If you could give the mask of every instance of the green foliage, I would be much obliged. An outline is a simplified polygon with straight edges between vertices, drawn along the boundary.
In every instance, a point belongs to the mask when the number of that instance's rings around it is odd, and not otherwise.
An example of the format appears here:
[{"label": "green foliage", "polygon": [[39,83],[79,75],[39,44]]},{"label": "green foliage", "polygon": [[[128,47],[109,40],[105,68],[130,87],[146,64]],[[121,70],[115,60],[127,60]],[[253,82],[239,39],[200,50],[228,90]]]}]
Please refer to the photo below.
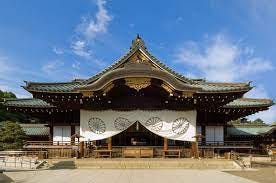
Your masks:
[{"label": "green foliage", "polygon": [[264,121],[259,118],[258,118],[250,123],[254,124],[265,124]]},{"label": "green foliage", "polygon": [[15,94],[11,92],[3,91],[0,90],[0,126],[2,121],[17,121],[25,123],[23,122],[28,122],[30,121],[27,116],[21,113],[11,112],[7,111],[5,106],[3,106],[4,99],[9,98],[16,98],[16,96]]},{"label": "green foliage", "polygon": [[23,146],[24,140],[28,139],[25,133],[22,129],[20,125],[14,122],[10,121],[6,121],[4,122],[3,122],[2,126],[0,129],[0,150],[10,150],[21,149]]},{"label": "green foliage", "polygon": [[228,122],[229,125],[267,125],[262,119],[258,118],[256,120],[252,121],[249,120],[245,118],[240,118],[242,119],[239,119]]},{"label": "green foliage", "polygon": [[26,121],[26,116],[24,114],[12,112],[7,111],[4,109],[0,109],[0,122],[3,121],[18,121],[22,122]]},{"label": "green foliage", "polygon": [[0,90],[0,102],[4,102],[4,99],[7,98],[16,98],[16,95],[15,94],[11,92],[3,91]]}]

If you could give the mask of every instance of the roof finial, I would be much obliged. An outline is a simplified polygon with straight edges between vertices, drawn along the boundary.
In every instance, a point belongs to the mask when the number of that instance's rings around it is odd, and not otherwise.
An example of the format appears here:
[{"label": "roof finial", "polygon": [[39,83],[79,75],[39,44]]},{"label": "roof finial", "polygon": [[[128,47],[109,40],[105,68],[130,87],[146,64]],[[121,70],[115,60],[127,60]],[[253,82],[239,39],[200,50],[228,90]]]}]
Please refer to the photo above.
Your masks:
[{"label": "roof finial", "polygon": [[132,44],[131,49],[135,48],[136,47],[147,49],[146,48],[143,40],[137,32],[136,38],[133,40],[132,39]]}]

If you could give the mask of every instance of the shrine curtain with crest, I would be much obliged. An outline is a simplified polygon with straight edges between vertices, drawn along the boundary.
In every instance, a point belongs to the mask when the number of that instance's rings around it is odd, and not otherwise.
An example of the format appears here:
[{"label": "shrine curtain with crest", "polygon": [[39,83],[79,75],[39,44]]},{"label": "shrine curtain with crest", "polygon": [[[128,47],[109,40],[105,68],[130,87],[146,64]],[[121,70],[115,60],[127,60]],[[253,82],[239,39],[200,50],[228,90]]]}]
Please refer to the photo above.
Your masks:
[{"label": "shrine curtain with crest", "polygon": [[194,110],[183,111],[163,110],[140,110],[124,111],[106,110],[98,111],[80,110],[80,135],[84,137],[84,140],[99,140],[108,138],[113,136],[127,129],[134,123],[138,121],[149,130],[154,133],[162,137],[174,140],[187,141],[195,141],[196,129],[196,111]]}]

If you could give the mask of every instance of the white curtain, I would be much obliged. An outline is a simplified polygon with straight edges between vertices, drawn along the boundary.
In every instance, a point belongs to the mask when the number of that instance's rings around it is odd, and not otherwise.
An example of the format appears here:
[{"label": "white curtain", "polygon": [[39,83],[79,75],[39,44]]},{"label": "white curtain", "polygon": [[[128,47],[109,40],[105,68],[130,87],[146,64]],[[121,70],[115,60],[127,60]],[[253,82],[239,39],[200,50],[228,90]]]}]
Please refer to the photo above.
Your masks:
[{"label": "white curtain", "polygon": [[81,136],[83,136],[85,140],[99,140],[107,138],[115,135],[125,130],[137,121],[139,122],[149,130],[154,133],[160,136],[168,138],[168,139],[184,141],[195,141],[196,129],[196,110],[183,111],[161,110],[155,111],[157,110],[148,111],[150,110],[142,110],[122,111],[108,110],[98,111],[80,110],[80,130]]}]

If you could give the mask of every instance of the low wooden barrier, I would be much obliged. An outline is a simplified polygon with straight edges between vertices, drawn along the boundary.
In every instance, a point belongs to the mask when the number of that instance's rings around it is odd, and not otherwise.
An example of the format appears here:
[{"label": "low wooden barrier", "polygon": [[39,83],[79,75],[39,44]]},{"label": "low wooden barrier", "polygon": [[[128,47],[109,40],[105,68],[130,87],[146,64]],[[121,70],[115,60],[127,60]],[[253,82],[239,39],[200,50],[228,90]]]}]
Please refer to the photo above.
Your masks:
[{"label": "low wooden barrier", "polygon": [[103,157],[107,157],[111,158],[112,156],[112,150],[104,149],[100,150],[94,150],[95,154],[95,157],[98,158]]},{"label": "low wooden barrier", "polygon": [[134,157],[138,158],[147,157],[152,158],[153,156],[153,148],[147,147],[127,147],[122,149],[123,157]]},{"label": "low wooden barrier", "polygon": [[31,169],[36,168],[39,162],[37,159],[37,158],[21,156],[22,157],[12,156],[2,156],[0,159],[0,167],[9,168],[24,168]]},{"label": "low wooden barrier", "polygon": [[20,157],[24,156],[29,157],[38,157],[39,159],[43,159],[48,157],[48,151],[41,150],[37,150],[35,151],[0,151],[0,156],[5,156]]},{"label": "low wooden barrier", "polygon": [[163,154],[163,158],[168,157],[176,157],[180,158],[181,156],[181,150],[179,149],[172,149],[168,150],[162,150]]},{"label": "low wooden barrier", "polygon": [[71,149],[48,149],[48,158],[69,158],[73,157],[73,150]]}]

